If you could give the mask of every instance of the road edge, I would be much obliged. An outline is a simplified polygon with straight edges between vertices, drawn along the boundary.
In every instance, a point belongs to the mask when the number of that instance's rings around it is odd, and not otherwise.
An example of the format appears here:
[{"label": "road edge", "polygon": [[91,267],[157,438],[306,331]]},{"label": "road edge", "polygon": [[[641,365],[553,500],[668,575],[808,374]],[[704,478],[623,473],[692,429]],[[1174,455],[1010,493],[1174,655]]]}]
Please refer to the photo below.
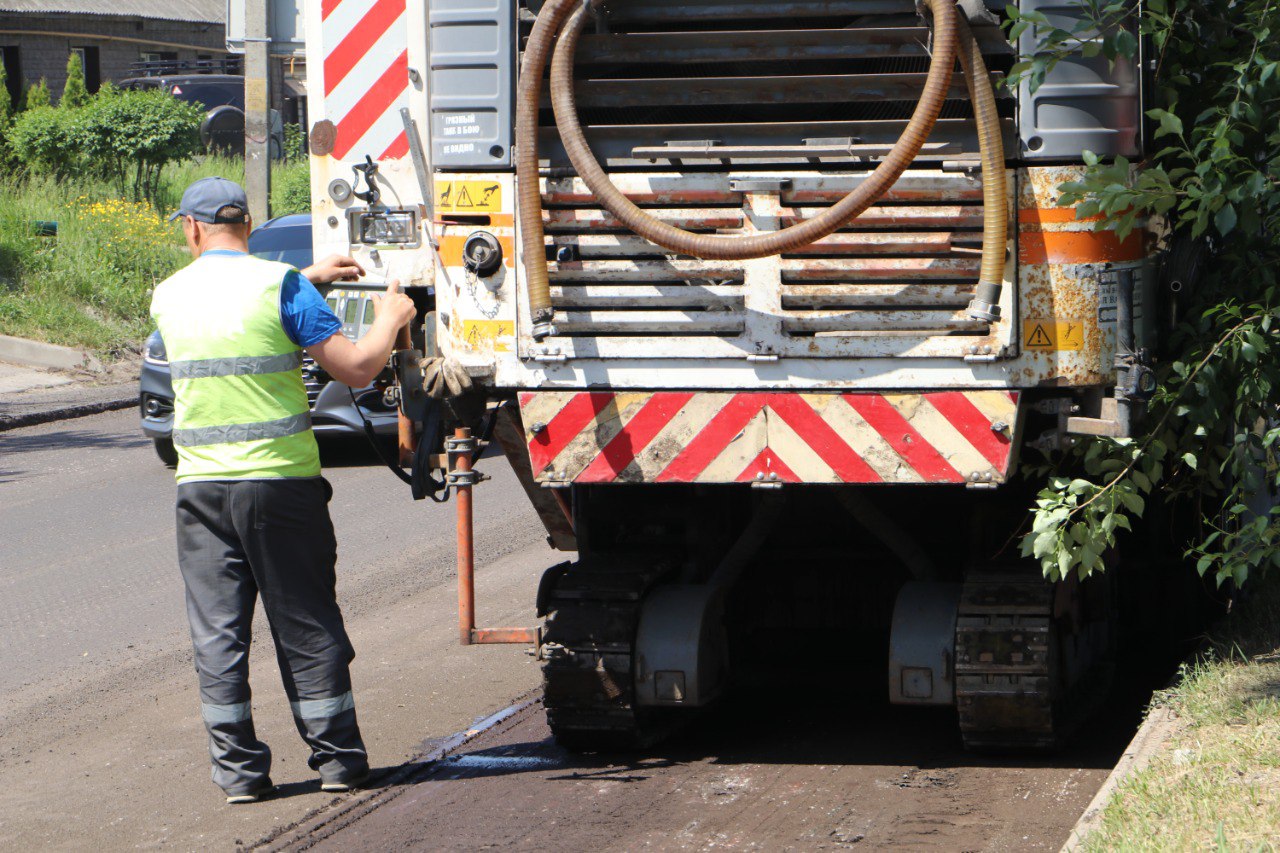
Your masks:
[{"label": "road edge", "polygon": [[409,757],[378,783],[379,787],[362,791],[358,794],[337,797],[330,802],[309,812],[297,820],[240,849],[250,851],[305,850],[352,822],[400,796],[413,784],[424,779],[437,769],[441,761],[482,734],[514,719],[541,702],[541,689],[521,695],[505,708],[481,718],[478,722],[435,743],[433,747],[421,750]]},{"label": "road edge", "polygon": [[1165,707],[1157,707],[1152,709],[1126,748],[1120,759],[1072,829],[1059,853],[1076,853],[1081,850],[1087,837],[1100,826],[1105,809],[1112,799],[1121,783],[1144,768],[1164,744],[1177,727],[1179,719],[1172,709]]},{"label": "road edge", "polygon": [[62,420],[69,420],[110,411],[122,410],[137,405],[137,395],[136,390],[124,397],[63,406],[57,408],[33,412],[12,416],[0,416],[0,432]]}]

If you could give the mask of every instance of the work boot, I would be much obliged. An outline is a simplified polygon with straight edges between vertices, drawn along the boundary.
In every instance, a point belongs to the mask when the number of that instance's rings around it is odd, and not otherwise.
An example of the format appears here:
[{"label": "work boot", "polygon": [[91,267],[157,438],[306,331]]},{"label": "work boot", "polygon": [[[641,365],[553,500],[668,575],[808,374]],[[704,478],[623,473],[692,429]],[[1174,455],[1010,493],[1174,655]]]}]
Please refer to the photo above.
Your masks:
[{"label": "work boot", "polygon": [[369,780],[370,772],[366,769],[361,773],[357,774],[346,780],[338,781],[321,781],[321,791],[331,793],[343,793],[352,791],[360,787]]},{"label": "work boot", "polygon": [[276,792],[275,786],[269,782],[265,785],[249,791],[238,793],[227,792],[226,801],[227,805],[236,805],[256,803]]}]

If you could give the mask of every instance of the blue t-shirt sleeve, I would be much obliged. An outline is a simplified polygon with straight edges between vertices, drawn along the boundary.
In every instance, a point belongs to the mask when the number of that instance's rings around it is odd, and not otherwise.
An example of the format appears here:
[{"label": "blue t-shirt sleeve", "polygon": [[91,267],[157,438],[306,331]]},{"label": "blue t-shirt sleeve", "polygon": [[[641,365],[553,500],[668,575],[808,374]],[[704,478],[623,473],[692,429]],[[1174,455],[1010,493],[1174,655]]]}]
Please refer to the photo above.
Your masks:
[{"label": "blue t-shirt sleeve", "polygon": [[296,271],[290,271],[284,278],[281,288],[281,320],[288,337],[301,347],[307,347],[326,340],[342,330],[341,322],[314,285]]}]

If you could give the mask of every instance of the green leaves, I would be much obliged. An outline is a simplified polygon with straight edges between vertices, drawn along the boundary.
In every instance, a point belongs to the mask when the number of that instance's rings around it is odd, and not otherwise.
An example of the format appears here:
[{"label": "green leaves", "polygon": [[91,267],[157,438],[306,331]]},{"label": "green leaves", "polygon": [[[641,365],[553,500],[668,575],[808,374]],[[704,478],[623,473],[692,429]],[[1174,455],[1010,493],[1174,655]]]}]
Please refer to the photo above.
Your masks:
[{"label": "green leaves", "polygon": [[130,194],[136,199],[155,197],[161,169],[170,162],[186,159],[201,150],[199,126],[204,114],[200,107],[182,102],[162,91],[120,91],[106,87],[89,102],[75,109],[44,107],[19,114],[9,135],[10,146],[16,158],[35,174],[46,173],[61,179],[75,173],[87,173],[116,181],[122,194]]},{"label": "green leaves", "polygon": [[[1180,359],[1165,362],[1145,435],[1137,439],[1088,439],[1058,461],[1058,468],[1073,474],[1053,476],[1036,497],[1031,532],[1021,540],[1022,555],[1038,559],[1047,578],[1059,580],[1074,572],[1083,577],[1104,567],[1106,553],[1116,546],[1118,531],[1132,531],[1132,520],[1144,516],[1152,499],[1195,501],[1203,511],[1203,530],[1172,531],[1185,537],[1185,549],[1202,575],[1212,574],[1216,583],[1241,583],[1251,574],[1280,564],[1280,510],[1259,510],[1270,502],[1257,499],[1280,492],[1280,416],[1273,391],[1280,386],[1280,350],[1269,331],[1280,322],[1274,269],[1270,266],[1253,269],[1251,281],[1270,301],[1244,304],[1231,299],[1203,306],[1179,331]],[[1241,267],[1223,266],[1222,275],[1238,286]]]}]

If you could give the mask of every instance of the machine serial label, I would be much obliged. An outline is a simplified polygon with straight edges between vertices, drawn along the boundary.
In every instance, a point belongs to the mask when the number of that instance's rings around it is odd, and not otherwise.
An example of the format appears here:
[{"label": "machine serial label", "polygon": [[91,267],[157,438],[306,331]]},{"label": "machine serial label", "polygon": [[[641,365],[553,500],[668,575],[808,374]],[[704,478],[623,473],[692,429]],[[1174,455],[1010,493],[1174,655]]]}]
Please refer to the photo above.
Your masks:
[{"label": "machine serial label", "polygon": [[436,196],[435,205],[438,213],[479,213],[502,212],[502,189],[499,183],[494,182],[471,180],[461,181],[437,181],[435,187]]},{"label": "machine serial label", "polygon": [[1070,351],[1082,350],[1084,345],[1084,327],[1082,322],[1070,320],[1040,319],[1029,319],[1024,321],[1023,345],[1029,350]]}]

